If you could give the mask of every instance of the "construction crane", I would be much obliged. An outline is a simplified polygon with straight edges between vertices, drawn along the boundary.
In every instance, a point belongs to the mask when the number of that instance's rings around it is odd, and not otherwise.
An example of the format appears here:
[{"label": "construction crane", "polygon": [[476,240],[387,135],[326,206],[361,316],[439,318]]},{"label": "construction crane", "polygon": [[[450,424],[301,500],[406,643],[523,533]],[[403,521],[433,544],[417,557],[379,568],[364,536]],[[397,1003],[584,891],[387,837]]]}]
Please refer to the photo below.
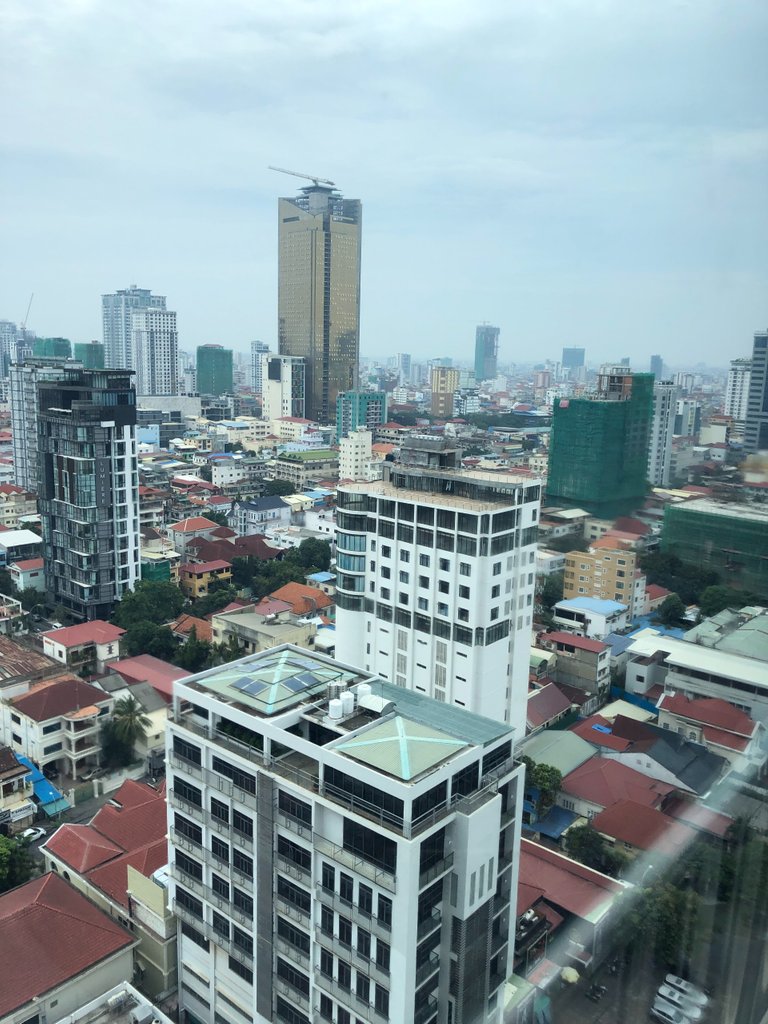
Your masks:
[{"label": "construction crane", "polygon": [[335,182],[312,175],[294,171],[279,167],[269,165],[268,169],[309,180],[313,182],[316,187],[322,184],[335,188]]},{"label": "construction crane", "polygon": [[29,315],[34,297],[34,293],[32,293],[28,304],[25,316],[20,326],[21,331],[24,332],[26,331],[26,326],[28,321]]}]

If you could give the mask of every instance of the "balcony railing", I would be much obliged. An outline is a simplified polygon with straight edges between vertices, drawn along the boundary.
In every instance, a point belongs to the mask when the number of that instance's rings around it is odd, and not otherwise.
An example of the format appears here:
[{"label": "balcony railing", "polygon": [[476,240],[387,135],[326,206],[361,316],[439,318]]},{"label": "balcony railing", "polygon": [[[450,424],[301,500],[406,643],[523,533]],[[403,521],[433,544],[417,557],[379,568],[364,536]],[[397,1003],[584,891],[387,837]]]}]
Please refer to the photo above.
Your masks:
[{"label": "balcony railing", "polygon": [[419,889],[423,889],[428,884],[432,882],[451,868],[454,861],[454,854],[451,852],[442,858],[441,858],[421,872],[419,878]]},{"label": "balcony railing", "polygon": [[289,983],[284,979],[277,977],[273,981],[276,991],[297,1003],[304,1009],[309,1009],[309,998],[295,986]]},{"label": "balcony railing", "polygon": [[304,970],[310,971],[310,961],[309,954],[304,952],[297,947],[278,936],[275,941],[275,948],[280,955],[285,956],[291,960]]},{"label": "balcony railing", "polygon": [[[358,906],[342,899],[339,895],[332,890],[324,887],[319,881],[316,885],[317,896],[320,902],[336,911],[348,917],[355,923],[361,925],[377,937],[389,942],[391,941],[391,924],[383,921],[362,909]],[[432,929],[437,926],[433,924]]]},{"label": "balcony railing", "polygon": [[317,833],[314,833],[314,846],[316,850],[346,865],[394,894],[397,890],[396,876],[390,872],[373,864],[341,846],[334,843]]},{"label": "balcony railing", "polygon": [[432,932],[436,930],[441,925],[442,917],[442,913],[439,907],[433,907],[429,916],[417,924],[417,940],[420,941]]},{"label": "balcony railing", "polygon": [[388,1024],[389,1017],[378,1011],[375,1006],[359,998],[352,990],[343,988],[333,979],[316,968],[314,974],[316,984],[324,991],[345,1006],[350,1008],[354,1016],[373,1024]]},{"label": "balcony railing", "polygon": [[424,963],[417,967],[415,979],[416,987],[420,986],[432,975],[440,968],[440,955],[433,951],[429,956],[428,960]]},{"label": "balcony railing", "polygon": [[361,953],[353,946],[348,946],[341,942],[337,936],[325,932],[317,925],[315,931],[315,939],[322,946],[354,965],[356,969],[384,985],[390,985],[390,972],[382,969],[377,963]]}]

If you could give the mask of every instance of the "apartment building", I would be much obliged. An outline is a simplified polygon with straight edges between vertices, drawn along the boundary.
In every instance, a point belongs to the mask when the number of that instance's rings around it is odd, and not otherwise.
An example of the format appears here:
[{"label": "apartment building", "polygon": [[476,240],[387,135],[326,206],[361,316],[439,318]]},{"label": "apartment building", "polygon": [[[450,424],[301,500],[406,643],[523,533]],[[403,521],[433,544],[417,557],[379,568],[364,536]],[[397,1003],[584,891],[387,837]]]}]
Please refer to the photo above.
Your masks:
[{"label": "apartment building", "polygon": [[386,463],[382,482],[342,484],[337,491],[337,653],[342,660],[358,664],[394,683],[511,725],[524,735],[540,489],[538,482],[509,475],[462,470],[459,450],[433,439],[413,439],[401,453],[401,463]]},{"label": "apartment building", "polygon": [[563,595],[565,600],[584,596],[619,602],[627,606],[629,620],[644,611],[645,593],[645,577],[642,577],[642,587],[635,588],[637,557],[634,552],[622,549],[609,550],[602,547],[590,552],[573,551],[566,554],[565,559]]},{"label": "apartment building", "polygon": [[316,1021],[376,1024],[501,1021],[501,990],[512,969],[523,771],[513,758],[513,733],[508,727],[382,681],[361,670],[305,650],[286,645],[176,683],[167,754],[172,905],[180,921],[180,1007],[195,1020],[310,1023]]}]

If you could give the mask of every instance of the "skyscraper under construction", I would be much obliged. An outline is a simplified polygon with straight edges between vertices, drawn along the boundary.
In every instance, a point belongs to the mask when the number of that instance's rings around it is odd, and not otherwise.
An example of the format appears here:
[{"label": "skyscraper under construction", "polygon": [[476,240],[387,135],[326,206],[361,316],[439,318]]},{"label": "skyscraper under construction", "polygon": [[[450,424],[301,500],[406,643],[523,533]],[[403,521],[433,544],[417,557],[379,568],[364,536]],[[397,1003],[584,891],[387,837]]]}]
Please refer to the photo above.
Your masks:
[{"label": "skyscraper under construction", "polygon": [[578,399],[561,399],[555,404],[550,448],[547,493],[549,500],[580,506],[597,514],[611,516],[630,510],[641,501],[646,492],[648,452],[653,400],[653,375],[649,373],[634,374],[620,366],[606,366],[600,370],[596,394]]},{"label": "skyscraper under construction", "polygon": [[356,388],[358,376],[361,248],[361,202],[355,199],[346,199],[328,182],[311,179],[312,184],[301,189],[299,197],[279,199],[278,339],[280,355],[304,357],[306,368],[306,417],[324,423],[334,420],[337,394]]}]

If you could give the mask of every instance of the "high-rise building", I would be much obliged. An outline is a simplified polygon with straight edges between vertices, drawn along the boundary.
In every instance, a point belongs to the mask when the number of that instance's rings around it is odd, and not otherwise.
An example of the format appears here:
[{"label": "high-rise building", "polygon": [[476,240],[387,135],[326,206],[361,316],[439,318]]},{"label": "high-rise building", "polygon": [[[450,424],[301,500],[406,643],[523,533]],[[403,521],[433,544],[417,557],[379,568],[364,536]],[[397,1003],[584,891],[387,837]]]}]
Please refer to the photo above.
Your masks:
[{"label": "high-rise building", "polygon": [[488,324],[481,324],[476,327],[474,364],[474,373],[475,379],[478,383],[495,378],[497,374],[498,358],[499,328]]},{"label": "high-rise building", "polygon": [[112,368],[137,370],[136,361],[133,346],[133,331],[132,314],[134,310],[145,308],[166,309],[166,297],[152,295],[151,290],[141,289],[134,285],[127,289],[119,290],[115,293],[102,295],[102,316],[106,366]]},{"label": "high-rise building", "polygon": [[15,484],[37,494],[39,489],[38,434],[39,409],[38,402],[38,386],[42,381],[58,381],[68,369],[78,368],[80,364],[52,359],[36,359],[30,358],[21,363],[12,363],[10,370],[10,386]]},{"label": "high-rise building", "polygon": [[267,354],[262,356],[262,418],[272,420],[287,416],[305,418],[306,361],[301,357],[293,357]]},{"label": "high-rise building", "polygon": [[9,374],[11,363],[16,362],[18,357],[17,347],[21,339],[21,332],[16,323],[5,320],[0,320],[0,377],[5,378]]},{"label": "high-rise building", "polygon": [[383,481],[340,485],[337,494],[337,656],[353,661],[397,685],[419,690],[441,701],[508,723],[524,734],[540,488],[535,481],[460,469],[461,451],[440,440],[415,439],[401,453],[401,463],[385,463]]},{"label": "high-rise building", "polygon": [[648,453],[648,479],[655,487],[668,487],[670,480],[670,471],[675,422],[679,391],[678,386],[671,381],[663,381],[655,379],[653,387],[653,408]]},{"label": "high-rise building", "polygon": [[656,354],[651,356],[650,361],[650,373],[654,375],[655,379],[658,381],[662,380],[663,376],[663,370],[664,366],[663,359],[661,355]]},{"label": "high-rise building", "polygon": [[74,343],[74,358],[86,369],[101,369],[105,368],[105,349],[103,344],[95,340],[87,343]]},{"label": "high-rise building", "polygon": [[678,398],[676,405],[676,411],[674,427],[674,434],[678,436],[695,437],[699,435],[701,427],[701,403],[691,398]]},{"label": "high-rise building", "polygon": [[176,313],[163,308],[145,307],[133,310],[131,316],[133,340],[132,345],[136,374],[136,390],[138,394],[147,396],[174,395],[178,394],[178,338]]},{"label": "high-rise building", "polygon": [[337,438],[342,438],[357,427],[364,426],[373,431],[387,421],[387,396],[385,392],[371,391],[351,391],[338,394],[336,405],[336,424]]},{"label": "high-rise building", "polygon": [[380,680],[363,670],[304,649],[284,645],[176,682],[167,735],[167,768],[171,901],[179,922],[179,962],[184,968],[178,1003],[188,1020],[231,1020],[233,1011],[254,1024],[309,1021],[438,1024],[449,1020],[501,1024],[504,986],[513,968],[524,768],[514,761],[516,734],[507,726]]},{"label": "high-rise building", "polygon": [[406,353],[399,353],[397,356],[397,364],[398,380],[401,385],[406,385],[412,383],[412,358],[410,354]]},{"label": "high-rise building", "polygon": [[69,339],[61,337],[36,337],[32,343],[32,357],[43,359],[47,358],[59,360],[66,360],[72,358],[72,347]]},{"label": "high-rise building", "polygon": [[728,377],[724,407],[724,414],[732,418],[730,437],[735,440],[743,440],[746,423],[752,363],[752,358],[742,358],[731,361]]},{"label": "high-rise building", "polygon": [[251,342],[251,385],[255,393],[262,394],[263,385],[262,374],[263,361],[262,356],[270,352],[268,344],[261,341],[256,340]]},{"label": "high-rise building", "polygon": [[652,414],[653,378],[650,374],[634,374],[621,367],[601,367],[595,395],[581,398],[561,398],[555,401],[548,467],[547,497],[551,500],[578,506],[609,517],[631,509],[645,496],[649,438]]},{"label": "high-rise building", "polygon": [[381,478],[383,471],[383,461],[373,458],[372,448],[373,436],[369,428],[362,426],[352,430],[345,436],[339,439],[339,479],[343,481],[369,481]]},{"label": "high-rise building", "polygon": [[204,395],[216,396],[233,393],[233,351],[217,344],[208,344],[197,347],[196,379],[199,394]]},{"label": "high-rise building", "polygon": [[578,369],[585,365],[585,349],[578,347],[564,347],[562,351],[562,367],[564,371]]},{"label": "high-rise building", "polygon": [[359,200],[345,199],[335,189],[316,183],[303,189],[298,197],[279,199],[278,348],[280,355],[303,357],[306,362],[306,417],[324,424],[332,422],[338,393],[356,388],[358,384],[362,205]]},{"label": "high-rise building", "polygon": [[745,449],[750,452],[764,451],[768,449],[768,331],[755,333],[752,358],[746,420],[744,432]]},{"label": "high-rise building", "polygon": [[431,409],[432,415],[441,418],[451,418],[454,413],[453,406],[454,396],[459,386],[460,374],[458,368],[442,365],[433,365],[431,371]]},{"label": "high-rise building", "polygon": [[138,469],[136,443],[136,396],[129,371],[73,368],[63,367],[58,379],[38,381],[39,503],[42,522],[46,586],[51,600],[64,606],[77,619],[109,619],[115,602],[139,579]]}]

